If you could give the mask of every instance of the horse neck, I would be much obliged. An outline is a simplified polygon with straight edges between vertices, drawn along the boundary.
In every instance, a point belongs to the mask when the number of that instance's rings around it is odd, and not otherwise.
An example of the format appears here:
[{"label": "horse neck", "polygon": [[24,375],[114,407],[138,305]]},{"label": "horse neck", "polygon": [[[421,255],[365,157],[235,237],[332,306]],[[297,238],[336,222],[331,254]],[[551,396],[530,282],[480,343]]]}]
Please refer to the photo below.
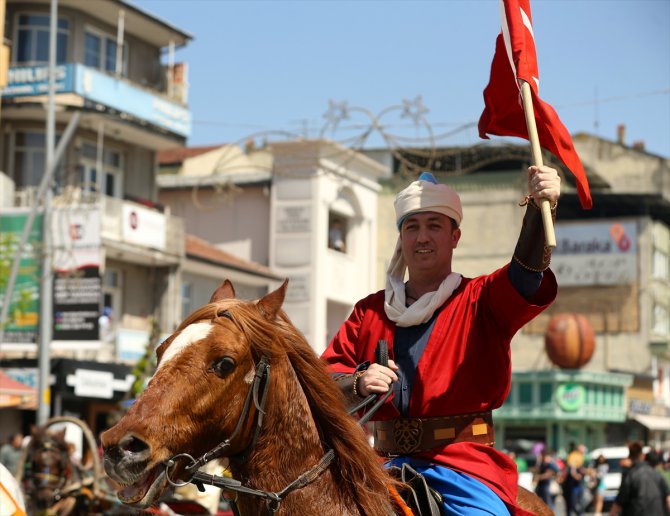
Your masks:
[{"label": "horse neck", "polygon": [[[291,365],[287,361],[273,366],[271,382],[261,433],[255,445],[244,462],[237,463],[233,460],[231,465],[234,475],[250,487],[275,492],[280,491],[320,461],[326,451],[323,446],[317,425],[313,419],[308,401]],[[293,492],[282,502],[281,509],[282,514],[331,514],[339,516],[348,513],[343,502],[347,497],[333,481],[330,471],[326,469],[315,482]],[[239,497],[243,514],[264,514],[258,507],[265,505],[259,498]]]}]

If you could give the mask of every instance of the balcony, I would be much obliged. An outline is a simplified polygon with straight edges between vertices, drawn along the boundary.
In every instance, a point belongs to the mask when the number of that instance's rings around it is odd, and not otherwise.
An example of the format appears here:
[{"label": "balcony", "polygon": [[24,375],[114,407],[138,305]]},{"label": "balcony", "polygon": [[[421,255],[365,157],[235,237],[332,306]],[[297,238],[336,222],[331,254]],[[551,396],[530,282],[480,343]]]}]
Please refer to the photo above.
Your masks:
[{"label": "balcony", "polygon": [[[191,112],[185,105],[155,90],[145,88],[124,78],[119,78],[78,63],[68,63],[56,67],[56,101],[58,105],[85,109],[109,115],[139,127],[146,127],[147,131],[164,132],[179,138],[188,138],[191,132]],[[47,66],[20,66],[10,68],[8,74],[8,83],[2,94],[4,104],[10,106],[45,101],[49,86]]]},{"label": "balcony", "polygon": [[[71,223],[89,224],[97,227],[84,228],[85,232],[91,231],[99,236],[99,245],[103,248],[106,257],[147,266],[172,266],[180,263],[184,255],[184,224],[183,219],[171,215],[168,210],[162,212],[158,209],[138,202],[97,195],[91,192],[85,192],[78,188],[68,188],[63,195],[55,197],[53,203],[54,210],[73,210],[67,219]],[[15,207],[32,207],[37,201],[34,188],[24,188],[15,193]],[[81,216],[84,212],[88,213],[83,221]],[[95,216],[91,211],[100,214]]]}]

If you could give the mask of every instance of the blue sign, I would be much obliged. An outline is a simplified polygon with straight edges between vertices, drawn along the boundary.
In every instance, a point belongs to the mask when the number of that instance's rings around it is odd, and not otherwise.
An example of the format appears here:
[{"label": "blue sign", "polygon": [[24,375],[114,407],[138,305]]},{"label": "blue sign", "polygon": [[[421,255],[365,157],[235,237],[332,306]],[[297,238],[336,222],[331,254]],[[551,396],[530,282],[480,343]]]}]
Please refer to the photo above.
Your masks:
[{"label": "blue sign", "polygon": [[[89,101],[103,105],[170,131],[186,138],[191,134],[191,114],[189,109],[167,98],[136,86],[125,79],[120,79],[84,65],[75,63],[56,66],[56,93],[74,93]],[[8,84],[2,93],[2,97],[9,98],[43,95],[47,95],[49,85],[48,66],[34,66],[32,67],[11,67],[8,72]]]}]

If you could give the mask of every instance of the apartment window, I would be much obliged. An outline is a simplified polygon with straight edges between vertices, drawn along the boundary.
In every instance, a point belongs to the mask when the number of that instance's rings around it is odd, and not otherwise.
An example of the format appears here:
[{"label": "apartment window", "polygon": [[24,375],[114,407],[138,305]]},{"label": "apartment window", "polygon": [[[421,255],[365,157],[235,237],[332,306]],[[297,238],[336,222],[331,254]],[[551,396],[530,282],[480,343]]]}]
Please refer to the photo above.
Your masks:
[{"label": "apartment window", "polygon": [[86,142],[82,146],[81,150],[80,167],[80,180],[82,189],[86,191],[95,192],[100,192],[104,195],[111,197],[121,198],[123,190],[122,188],[123,172],[123,156],[121,152],[113,149],[104,149],[102,155],[102,177],[98,177],[98,154],[96,145]]},{"label": "apartment window", "polygon": [[652,312],[652,332],[661,336],[666,336],[670,335],[670,320],[668,307],[660,304],[654,304]]},{"label": "apartment window", "polygon": [[102,280],[102,294],[99,323],[100,327],[100,339],[107,342],[113,341],[115,337],[115,329],[120,318],[121,302],[121,272],[116,269],[108,267],[105,271]]},{"label": "apartment window", "polygon": [[[87,27],[85,35],[85,47],[84,64],[91,67],[112,73],[116,73],[117,49],[117,45],[116,38],[93,29]],[[124,44],[122,60],[122,75],[126,75],[126,46]]]},{"label": "apartment window", "polygon": [[192,292],[193,288],[191,283],[182,283],[181,290],[181,303],[182,319],[184,319],[191,313],[193,309],[192,304]]},{"label": "apartment window", "polygon": [[[17,28],[15,59],[15,64],[28,65],[36,65],[47,64],[49,59],[49,41],[50,19],[49,15],[35,14],[19,14]],[[56,59],[58,64],[65,63],[67,58],[67,50],[69,34],[69,21],[59,17],[57,22],[56,49]]]},{"label": "apartment window", "polygon": [[655,279],[669,279],[669,259],[667,254],[658,248],[654,248],[652,256],[652,277]]},{"label": "apartment window", "polygon": [[346,243],[348,230],[348,218],[333,212],[329,212],[328,231],[328,248],[344,253],[348,252]]}]

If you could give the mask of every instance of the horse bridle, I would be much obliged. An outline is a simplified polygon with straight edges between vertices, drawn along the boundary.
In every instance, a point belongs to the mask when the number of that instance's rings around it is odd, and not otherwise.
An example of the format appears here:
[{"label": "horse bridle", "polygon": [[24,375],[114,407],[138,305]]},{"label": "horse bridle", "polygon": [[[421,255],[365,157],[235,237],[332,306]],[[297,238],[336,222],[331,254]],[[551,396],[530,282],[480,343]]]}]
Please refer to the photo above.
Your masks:
[{"label": "horse bridle", "polygon": [[[40,452],[55,454],[58,458],[59,463],[63,466],[62,471],[64,475],[54,475],[47,470],[43,471],[33,471],[32,476],[36,479],[42,481],[39,483],[33,482],[35,489],[49,489],[53,491],[52,499],[57,502],[62,498],[62,491],[67,483],[69,477],[67,465],[69,461],[66,450],[60,450],[57,445],[50,441],[45,441],[40,447],[33,450],[33,454]],[[35,456],[32,457],[31,462],[33,470],[35,470]],[[58,480],[57,485],[52,485],[48,483],[53,480]]]},{"label": "horse bridle", "polygon": [[[328,469],[335,456],[334,450],[330,449],[322,457],[316,465],[300,475],[280,491],[274,492],[246,487],[240,481],[217,475],[213,475],[198,471],[205,464],[221,456],[225,450],[229,448],[249,416],[252,400],[256,408],[255,418],[255,431],[252,439],[245,449],[234,457],[239,460],[243,460],[256,443],[261,431],[270,380],[270,364],[267,356],[262,356],[256,366],[253,382],[250,386],[245,399],[244,406],[232,434],[226,439],[197,459],[186,453],[178,454],[164,462],[166,478],[170,485],[178,488],[192,482],[203,492],[204,484],[211,485],[226,490],[259,497],[265,500],[268,513],[273,514],[278,510],[282,501],[290,492],[304,487],[316,480],[320,475]],[[170,469],[175,466],[178,459],[186,459],[192,462],[184,468],[192,476],[186,481],[176,481],[170,478]],[[236,514],[237,510],[233,500],[229,500]],[[230,314],[226,313],[221,314],[230,318]]]}]

